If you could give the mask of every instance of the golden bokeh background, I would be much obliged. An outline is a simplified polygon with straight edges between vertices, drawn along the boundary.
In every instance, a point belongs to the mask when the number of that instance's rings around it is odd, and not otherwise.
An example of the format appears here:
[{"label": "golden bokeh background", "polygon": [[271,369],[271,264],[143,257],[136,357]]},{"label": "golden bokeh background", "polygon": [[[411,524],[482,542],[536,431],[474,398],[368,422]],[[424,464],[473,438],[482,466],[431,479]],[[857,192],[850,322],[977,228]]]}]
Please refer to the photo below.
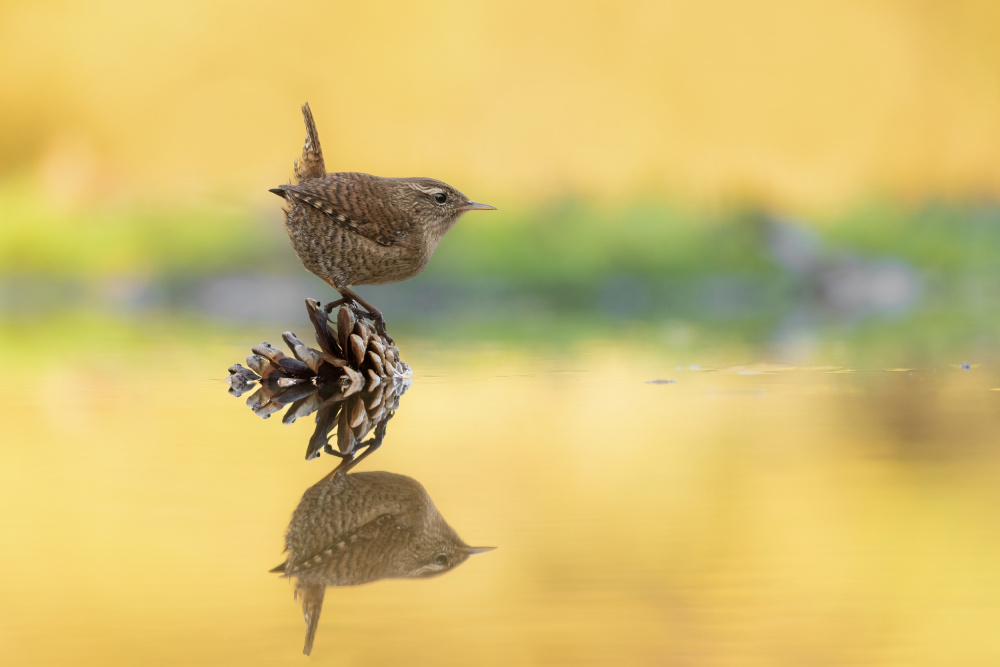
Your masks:
[{"label": "golden bokeh background", "polygon": [[313,660],[338,664],[476,664],[919,665],[996,664],[1000,602],[996,415],[1000,381],[995,300],[1000,246],[1000,3],[989,0],[692,0],[613,2],[194,2],[0,2],[0,344],[8,353],[0,406],[6,446],[0,448],[0,600],[0,661],[4,664],[301,664],[302,617],[288,584],[266,571],[281,561],[282,533],[301,493],[334,465],[302,460],[310,425],[262,422],[225,390],[225,368],[283,330],[308,333],[302,298],[332,298],[332,290],[300,267],[281,230],[280,202],[266,190],[288,179],[304,138],[299,105],[311,102],[330,169],[438,177],[500,210],[456,225],[421,277],[370,291],[417,374],[381,449],[362,466],[417,478],[463,539],[501,547],[432,582],[395,581],[329,592]]},{"label": "golden bokeh background", "polygon": [[540,200],[566,193],[614,201],[637,196],[704,203],[734,200],[805,209],[845,206],[866,198],[978,197],[1000,193],[1000,47],[993,28],[1000,23],[1000,5],[992,1],[794,0],[676,0],[668,2],[305,2],[286,7],[260,1],[140,3],[111,0],[82,4],[57,1],[3,4],[0,19],[0,180],[35,184],[48,202],[66,206],[227,196],[264,202],[267,186],[286,180],[301,141],[300,103],[312,103],[331,169],[440,177],[483,200]]}]

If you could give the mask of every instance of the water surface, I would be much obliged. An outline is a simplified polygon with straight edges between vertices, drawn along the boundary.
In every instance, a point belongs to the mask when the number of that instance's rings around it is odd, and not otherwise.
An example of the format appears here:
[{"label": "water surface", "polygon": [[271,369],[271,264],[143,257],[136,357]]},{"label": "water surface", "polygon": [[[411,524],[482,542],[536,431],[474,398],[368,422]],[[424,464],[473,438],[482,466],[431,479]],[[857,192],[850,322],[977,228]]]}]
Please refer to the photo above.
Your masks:
[{"label": "water surface", "polygon": [[[356,468],[412,477],[465,543],[498,546],[433,579],[391,580],[328,589],[311,660],[326,664],[690,664],[694,665],[855,664],[890,665],[989,664],[1000,656],[995,628],[1000,619],[1000,491],[997,447],[1000,369],[991,359],[966,360],[961,349],[922,354],[910,367],[889,359],[816,353],[796,364],[772,364],[765,353],[724,347],[680,353],[653,341],[610,339],[576,343],[556,353],[545,344],[436,347],[424,341],[399,342],[416,375],[387,428],[384,444]],[[277,415],[263,421],[226,390],[224,369],[260,340],[250,335],[111,346],[88,343],[46,357],[37,343],[14,366],[0,392],[5,445],[0,451],[0,534],[5,564],[0,575],[0,643],[7,664],[300,664],[305,624],[289,581],[267,571],[283,560],[284,531],[305,490],[328,474],[340,461],[327,453],[306,461],[312,416],[285,426]]]}]

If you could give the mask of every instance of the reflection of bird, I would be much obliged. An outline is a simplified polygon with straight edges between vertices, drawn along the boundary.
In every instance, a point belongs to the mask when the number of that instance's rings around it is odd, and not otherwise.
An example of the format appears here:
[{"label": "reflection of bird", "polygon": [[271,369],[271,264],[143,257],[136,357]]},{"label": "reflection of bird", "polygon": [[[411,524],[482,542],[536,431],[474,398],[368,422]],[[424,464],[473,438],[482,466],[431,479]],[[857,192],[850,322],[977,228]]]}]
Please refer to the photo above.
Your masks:
[{"label": "reflection of bird", "polygon": [[301,597],[307,626],[304,654],[311,652],[326,587],[363,584],[386,578],[425,578],[451,570],[472,555],[491,549],[467,546],[440,514],[422,486],[412,478],[386,472],[346,473],[356,461],[343,463],[332,473],[306,491],[294,513],[286,534],[287,560],[272,571],[296,578],[296,597]]},{"label": "reflection of bird", "polygon": [[306,268],[330,284],[344,296],[366,308],[375,319],[379,333],[384,334],[384,320],[379,312],[351,290],[350,285],[385,284],[409,279],[423,270],[443,236],[466,211],[495,209],[491,206],[472,202],[459,191],[440,181],[427,178],[385,178],[359,173],[326,173],[320,144],[310,109],[307,103],[302,109],[307,129],[307,134],[301,160],[296,164],[297,185],[283,185],[270,191],[287,199],[286,227],[294,250]]}]

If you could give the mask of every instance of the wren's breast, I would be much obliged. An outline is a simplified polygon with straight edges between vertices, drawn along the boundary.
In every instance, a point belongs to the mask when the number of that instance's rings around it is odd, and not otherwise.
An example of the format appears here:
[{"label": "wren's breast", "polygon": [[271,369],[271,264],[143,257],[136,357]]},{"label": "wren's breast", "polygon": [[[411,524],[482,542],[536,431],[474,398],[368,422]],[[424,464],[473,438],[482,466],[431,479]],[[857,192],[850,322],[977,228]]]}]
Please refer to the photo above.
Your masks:
[{"label": "wren's breast", "polygon": [[338,287],[357,285],[384,284],[406,280],[420,273],[427,264],[436,244],[425,236],[413,235],[392,246],[384,246],[336,224],[314,207],[292,200],[286,216],[286,229],[295,252],[308,270]]},{"label": "wren's breast", "polygon": [[[348,233],[343,234],[343,246],[351,248],[346,252],[337,253],[336,257],[342,267],[349,270],[348,285],[367,285],[386,284],[404,281],[415,276],[423,270],[431,256],[421,246],[399,245],[385,247],[363,238]],[[336,270],[337,266],[330,269]]]}]

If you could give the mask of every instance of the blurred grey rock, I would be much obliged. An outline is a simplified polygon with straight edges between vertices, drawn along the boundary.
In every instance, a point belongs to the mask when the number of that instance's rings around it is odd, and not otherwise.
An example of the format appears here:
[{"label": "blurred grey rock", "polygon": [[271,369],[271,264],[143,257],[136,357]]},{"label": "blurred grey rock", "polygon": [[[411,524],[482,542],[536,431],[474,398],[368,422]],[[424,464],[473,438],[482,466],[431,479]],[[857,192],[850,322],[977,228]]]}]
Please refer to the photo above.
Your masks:
[{"label": "blurred grey rock", "polygon": [[907,310],[918,301],[921,291],[921,277],[914,268],[900,259],[891,257],[865,258],[845,252],[825,249],[819,236],[812,230],[804,228],[800,222],[787,218],[764,215],[762,221],[767,249],[776,262],[797,277],[804,293],[819,299],[821,305],[844,315],[853,316],[876,313],[899,313]]}]

